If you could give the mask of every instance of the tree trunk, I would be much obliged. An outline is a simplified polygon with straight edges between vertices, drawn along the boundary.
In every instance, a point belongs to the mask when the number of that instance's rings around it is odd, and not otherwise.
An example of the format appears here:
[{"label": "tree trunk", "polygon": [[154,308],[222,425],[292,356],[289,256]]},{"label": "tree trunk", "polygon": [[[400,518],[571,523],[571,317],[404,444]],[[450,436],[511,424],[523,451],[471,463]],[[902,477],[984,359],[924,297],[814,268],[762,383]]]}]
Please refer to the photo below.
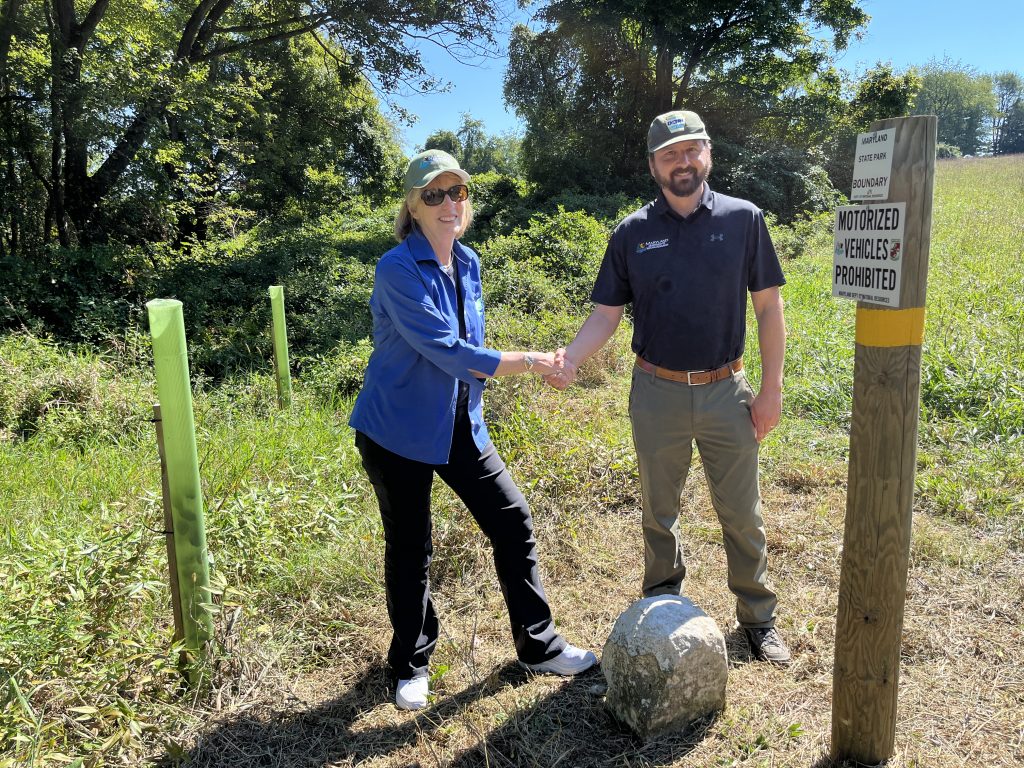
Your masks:
[{"label": "tree trunk", "polygon": [[0,190],[0,220],[9,222],[6,247],[3,246],[3,232],[0,228],[0,247],[6,253],[17,254],[19,245],[19,223],[18,216],[19,208],[20,186],[16,163],[14,135],[14,107],[8,75],[8,61],[11,43],[15,32],[17,15],[24,0],[5,0],[0,15],[0,110],[0,133],[6,146],[5,171]]},{"label": "tree trunk", "polygon": [[5,0],[0,18],[0,78],[6,86],[7,65],[11,42],[14,34],[17,15],[24,0]]},{"label": "tree trunk", "polygon": [[[54,13],[47,12],[47,22],[50,34],[51,62],[51,86],[50,90],[51,110],[51,145],[49,199],[48,211],[52,216],[49,225],[56,224],[59,243],[65,247],[70,247],[73,242],[67,227],[64,197],[64,178],[63,165],[64,155],[63,136],[63,106],[65,85],[64,78],[66,72],[63,63],[66,48],[65,37],[61,28],[66,19],[60,14],[67,10],[55,1],[53,8]],[[49,240],[50,232],[48,226],[44,239]]]},{"label": "tree trunk", "polygon": [[666,43],[657,43],[655,67],[655,108],[659,115],[672,109],[673,95],[673,72],[674,56],[672,51]]}]

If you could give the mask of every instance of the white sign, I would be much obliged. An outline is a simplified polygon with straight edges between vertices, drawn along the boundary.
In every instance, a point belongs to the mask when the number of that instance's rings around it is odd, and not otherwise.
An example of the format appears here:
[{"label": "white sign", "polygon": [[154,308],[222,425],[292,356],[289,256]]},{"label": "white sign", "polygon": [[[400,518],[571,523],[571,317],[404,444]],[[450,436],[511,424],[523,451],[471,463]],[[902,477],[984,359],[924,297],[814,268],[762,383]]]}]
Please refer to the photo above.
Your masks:
[{"label": "white sign", "polygon": [[832,276],[832,296],[864,301],[894,307],[899,307],[901,269],[904,237],[905,202],[837,207],[834,231],[834,260]]},{"label": "white sign", "polygon": [[850,199],[854,201],[882,201],[888,199],[895,137],[895,127],[883,130],[857,135],[852,190]]}]

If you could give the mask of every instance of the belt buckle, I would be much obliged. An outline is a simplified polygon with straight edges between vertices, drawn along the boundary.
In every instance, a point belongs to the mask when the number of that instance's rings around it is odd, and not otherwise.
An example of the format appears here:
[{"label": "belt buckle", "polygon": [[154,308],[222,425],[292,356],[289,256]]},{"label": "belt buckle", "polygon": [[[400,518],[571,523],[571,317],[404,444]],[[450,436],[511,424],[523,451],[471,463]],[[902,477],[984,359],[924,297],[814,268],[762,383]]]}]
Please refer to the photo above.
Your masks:
[{"label": "belt buckle", "polygon": [[686,373],[686,383],[690,386],[700,386],[709,383],[708,381],[700,382],[695,382],[691,381],[691,374],[700,374],[707,373],[707,370],[697,371],[691,371],[687,370]]}]

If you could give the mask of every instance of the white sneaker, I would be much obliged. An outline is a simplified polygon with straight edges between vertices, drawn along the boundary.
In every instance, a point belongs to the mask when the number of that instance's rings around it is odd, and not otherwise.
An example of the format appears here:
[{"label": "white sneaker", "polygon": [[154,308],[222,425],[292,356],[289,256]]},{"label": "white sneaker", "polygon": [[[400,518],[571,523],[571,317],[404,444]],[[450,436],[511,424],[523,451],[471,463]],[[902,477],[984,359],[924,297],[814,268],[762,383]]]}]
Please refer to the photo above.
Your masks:
[{"label": "white sneaker", "polygon": [[429,692],[429,679],[426,675],[410,679],[399,680],[396,689],[396,704],[398,708],[405,710],[419,710],[424,708],[427,704]]},{"label": "white sneaker", "polygon": [[519,662],[521,666],[535,673],[550,673],[565,676],[575,675],[583,672],[595,665],[597,661],[595,654],[572,645],[567,644],[559,655],[544,662],[533,664]]}]

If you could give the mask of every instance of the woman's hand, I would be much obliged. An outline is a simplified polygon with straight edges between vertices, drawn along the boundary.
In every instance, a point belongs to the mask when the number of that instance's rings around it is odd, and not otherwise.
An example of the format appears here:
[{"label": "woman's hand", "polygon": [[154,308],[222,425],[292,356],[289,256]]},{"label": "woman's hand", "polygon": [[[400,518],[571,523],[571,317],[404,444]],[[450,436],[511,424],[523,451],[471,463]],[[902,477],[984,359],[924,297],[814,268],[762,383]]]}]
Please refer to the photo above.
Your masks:
[{"label": "woman's hand", "polygon": [[[501,354],[501,360],[491,377],[495,377],[531,373],[546,377],[556,374],[563,370],[563,358],[556,353],[552,352],[537,352],[505,351]],[[478,372],[471,371],[475,376]]]},{"label": "woman's hand", "polygon": [[560,363],[556,362],[556,357],[555,353],[550,353],[530,352],[529,355],[533,358],[534,362],[533,366],[530,372],[544,376],[555,373],[561,369]]}]

